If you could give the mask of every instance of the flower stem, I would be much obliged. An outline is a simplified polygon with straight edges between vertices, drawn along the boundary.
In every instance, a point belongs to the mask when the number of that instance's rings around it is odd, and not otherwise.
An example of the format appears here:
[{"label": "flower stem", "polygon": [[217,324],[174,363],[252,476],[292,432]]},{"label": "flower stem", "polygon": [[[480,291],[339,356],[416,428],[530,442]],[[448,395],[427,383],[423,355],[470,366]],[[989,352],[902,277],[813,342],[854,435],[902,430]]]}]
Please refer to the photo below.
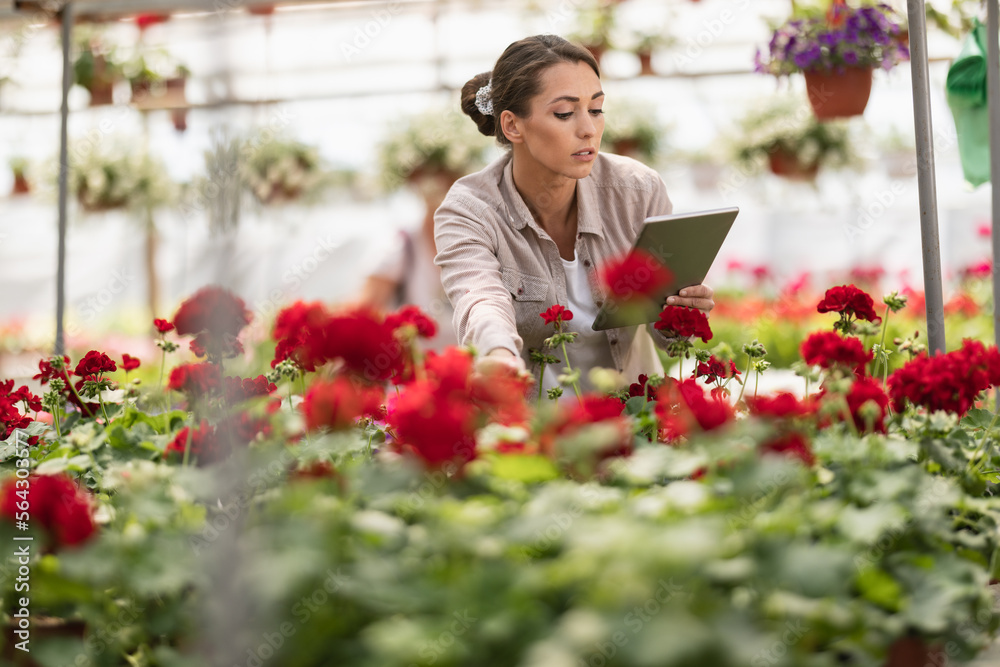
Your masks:
[{"label": "flower stem", "polygon": [[101,391],[98,386],[98,397],[101,408],[105,421],[105,428],[109,425],[110,421],[107,414],[105,404],[101,395]]},{"label": "flower stem", "polygon": [[[1000,418],[1000,411],[996,411],[989,425],[985,430],[982,438],[979,443],[978,443],[973,455],[970,459],[970,466],[972,466],[973,462],[980,456],[980,451],[984,449],[990,432],[998,422],[998,418]],[[971,471],[980,472],[974,468],[970,468]]]},{"label": "flower stem", "polygon": [[184,453],[182,462],[182,466],[187,467],[189,460],[190,452],[192,441],[192,437],[194,426],[194,417],[192,415],[186,439]]},{"label": "flower stem", "polygon": [[743,375],[744,379],[741,383],[741,390],[736,400],[736,405],[738,405],[743,396],[746,384],[748,380],[749,372],[752,365],[752,358],[748,353],[748,360],[746,369]]},{"label": "flower stem", "polygon": [[754,398],[756,399],[758,393],[759,381],[759,380],[761,373],[759,370],[755,370],[755,381]]},{"label": "flower stem", "polygon": [[888,367],[888,360],[885,354],[884,347],[890,308],[887,304],[885,315],[883,318],[883,325],[880,343],[879,344],[879,355],[873,362],[872,375],[876,375],[880,362],[884,364],[885,370],[883,385],[883,391],[886,387]]},{"label": "flower stem", "polygon": [[67,385],[80,402],[82,409],[90,418],[94,418],[95,416],[86,405],[82,398],[77,391],[73,384],[69,379],[67,374]]},{"label": "flower stem", "polygon": [[544,361],[542,361],[541,366],[539,378],[538,404],[541,405],[543,394],[543,381],[546,365]]},{"label": "flower stem", "polygon": [[[565,359],[566,367],[569,373],[574,372],[570,364],[566,348],[565,342],[564,340],[561,344],[563,354]],[[578,381],[574,380],[572,384],[575,393],[578,399],[582,397]]]},{"label": "flower stem", "polygon": [[159,377],[158,387],[161,392],[163,388],[163,380],[165,368],[165,364],[166,350],[162,349],[161,363],[161,367]]},{"label": "flower stem", "polygon": [[678,357],[679,366],[678,377],[679,382],[683,382],[684,379],[683,374],[683,354]]}]

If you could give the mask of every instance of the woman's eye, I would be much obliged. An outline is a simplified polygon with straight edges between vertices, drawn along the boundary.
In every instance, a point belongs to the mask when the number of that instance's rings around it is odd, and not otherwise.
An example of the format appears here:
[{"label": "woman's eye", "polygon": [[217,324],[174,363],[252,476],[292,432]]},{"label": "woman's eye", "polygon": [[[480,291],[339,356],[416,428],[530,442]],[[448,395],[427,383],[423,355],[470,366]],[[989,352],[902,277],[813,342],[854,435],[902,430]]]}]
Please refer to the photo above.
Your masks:
[{"label": "woman's eye", "polygon": [[568,112],[564,113],[554,113],[555,117],[556,117],[563,120],[567,119],[572,116],[572,112]]},{"label": "woman's eye", "polygon": [[603,114],[603,109],[593,109],[589,111],[595,116]]}]

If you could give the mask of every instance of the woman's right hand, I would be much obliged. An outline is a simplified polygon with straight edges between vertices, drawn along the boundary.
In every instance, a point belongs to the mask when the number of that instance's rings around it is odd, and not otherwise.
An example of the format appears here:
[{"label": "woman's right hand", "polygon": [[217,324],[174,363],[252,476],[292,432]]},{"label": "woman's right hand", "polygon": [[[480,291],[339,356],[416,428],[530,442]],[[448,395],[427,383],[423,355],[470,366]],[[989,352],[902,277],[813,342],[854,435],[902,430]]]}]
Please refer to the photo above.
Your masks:
[{"label": "woman's right hand", "polygon": [[512,371],[516,374],[520,374],[526,371],[526,366],[523,360],[520,356],[515,355],[509,350],[505,348],[495,348],[486,354],[477,358],[475,364],[475,370],[480,373],[488,375],[497,372]]}]

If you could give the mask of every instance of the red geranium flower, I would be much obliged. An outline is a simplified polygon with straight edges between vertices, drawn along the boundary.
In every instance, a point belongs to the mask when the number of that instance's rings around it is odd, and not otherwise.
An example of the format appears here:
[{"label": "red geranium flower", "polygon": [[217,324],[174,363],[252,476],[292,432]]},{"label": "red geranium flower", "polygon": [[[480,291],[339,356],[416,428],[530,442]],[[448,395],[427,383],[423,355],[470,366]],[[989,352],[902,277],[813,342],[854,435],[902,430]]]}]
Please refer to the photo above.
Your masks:
[{"label": "red geranium flower", "polygon": [[166,447],[164,455],[176,454],[183,458],[190,437],[190,443],[189,456],[195,458],[202,464],[206,463],[216,457],[219,447],[215,429],[208,421],[203,419],[196,428],[184,427]]},{"label": "red geranium flower", "polygon": [[835,312],[839,313],[844,317],[854,316],[858,319],[873,322],[880,322],[881,318],[876,315],[872,297],[854,285],[846,285],[829,288],[817,307],[818,313]]},{"label": "red geranium flower", "polygon": [[385,398],[383,390],[379,387],[364,384],[346,377],[338,377],[332,380],[319,380],[312,385],[305,396],[301,407],[305,418],[307,429],[313,431],[324,427],[334,430],[343,430],[353,427],[358,419],[363,416],[372,416],[378,413]]},{"label": "red geranium flower", "polygon": [[218,391],[223,381],[219,369],[215,364],[207,363],[199,364],[186,364],[176,367],[172,370],[169,378],[168,389],[179,391],[186,394],[190,400],[196,400]]},{"label": "red geranium flower", "polygon": [[902,411],[907,400],[930,411],[943,410],[962,416],[973,406],[976,398],[984,389],[1000,384],[1000,353],[995,346],[986,347],[980,342],[966,339],[959,350],[932,357],[922,353],[889,376],[888,381],[890,396],[897,411]]},{"label": "red geranium flower", "polygon": [[58,377],[69,385],[69,374],[73,372],[69,368],[70,358],[64,355],[62,358],[63,362],[63,370],[56,370],[49,359],[41,359],[38,364],[40,372],[31,378],[35,380],[40,380],[40,384],[45,385],[49,380]]},{"label": "red geranium flower", "polygon": [[171,331],[175,328],[174,324],[167,320],[163,319],[154,319],[154,325],[160,334],[165,334]]},{"label": "red geranium flower", "polygon": [[178,335],[195,335],[206,331],[215,334],[229,334],[235,336],[251,321],[252,315],[246,308],[243,300],[228,290],[215,286],[208,286],[202,288],[182,303],[173,319]]},{"label": "red geranium flower", "polygon": [[551,307],[546,311],[540,314],[546,324],[551,324],[556,323],[558,328],[559,323],[566,322],[573,319],[573,313],[563,306],[556,304]]},{"label": "red geranium flower", "polygon": [[863,343],[856,337],[845,337],[835,332],[818,332],[810,335],[801,345],[800,352],[805,362],[811,365],[818,365],[826,369],[839,365],[851,368],[857,375],[863,375],[865,371],[865,364],[873,358],[872,352],[865,352]]},{"label": "red geranium flower", "polygon": [[329,360],[342,359],[345,370],[361,377],[370,382],[384,381],[401,375],[406,367],[407,358],[404,347],[393,334],[393,329],[371,310],[363,308],[331,316],[323,326],[322,357]]},{"label": "red geranium flower", "polygon": [[127,372],[135,369],[140,366],[140,361],[138,358],[132,357],[127,353],[123,353],[122,369]]},{"label": "red geranium flower", "polygon": [[[27,491],[28,513],[32,524],[41,525],[50,536],[56,548],[81,544],[91,537],[96,529],[92,516],[91,496],[85,491],[80,489],[70,477],[61,473],[56,475],[33,475],[29,477]],[[18,489],[15,477],[9,477],[0,491],[0,513],[13,523],[19,514],[18,503],[24,500],[24,489]]]},{"label": "red geranium flower", "polygon": [[476,457],[476,446],[474,435],[477,424],[477,410],[473,404],[456,392],[440,394],[434,380],[418,380],[406,386],[403,392],[390,401],[387,419],[401,445],[418,455],[430,468],[438,468],[448,464],[463,465]]},{"label": "red geranium flower", "polygon": [[117,370],[116,363],[105,354],[92,349],[78,363],[75,370],[75,374],[82,377],[87,376],[96,376],[106,372],[112,372]]},{"label": "red geranium flower", "polygon": [[[869,377],[860,377],[854,381],[849,392],[846,397],[855,424],[860,432],[866,432],[870,421],[872,432],[886,433],[885,422],[889,398],[883,390],[881,383]],[[875,416],[870,416],[866,419],[861,408],[867,404],[878,410],[872,410]]]},{"label": "red geranium flower", "polygon": [[800,401],[795,395],[788,392],[781,392],[771,396],[762,395],[755,397],[747,397],[746,401],[752,415],[782,419],[801,417],[807,416],[815,413],[817,407],[814,401],[807,399]]},{"label": "red geranium flower", "polygon": [[402,327],[408,325],[412,326],[420,337],[427,338],[432,338],[437,332],[437,326],[435,321],[427,315],[418,307],[414,305],[405,305],[397,311],[386,316],[385,324],[393,330],[397,330]]},{"label": "red geranium flower", "polygon": [[648,375],[640,374],[636,383],[631,383],[628,390],[628,394],[629,398],[641,396],[646,396],[646,387],[648,380]]},{"label": "red geranium flower", "polygon": [[811,466],[815,464],[815,457],[812,452],[808,441],[804,435],[795,431],[791,431],[783,434],[761,445],[759,450],[763,453],[781,454],[802,460],[806,465]]},{"label": "red geranium flower", "polygon": [[[31,418],[21,414],[18,407],[19,403],[26,404],[27,409],[37,411],[41,409],[40,399],[31,393],[26,386],[20,387],[17,391],[13,391],[13,379],[0,383],[0,440],[5,440],[11,436],[15,429],[24,429],[32,422]],[[29,446],[38,442],[38,436],[32,436],[28,441]]]},{"label": "red geranium flower", "polygon": [[715,382],[723,382],[741,374],[737,368],[733,360],[729,360],[728,364],[713,355],[711,355],[708,362],[699,362],[694,372],[696,378],[704,378],[705,384],[711,384]]},{"label": "red geranium flower", "polygon": [[654,328],[663,332],[667,336],[684,338],[691,337],[699,337],[704,343],[711,339],[713,335],[707,317],[704,312],[698,309],[681,306],[675,306],[667,305],[659,315],[659,321],[654,324]]},{"label": "red geranium flower", "polygon": [[641,249],[634,249],[623,257],[610,261],[597,271],[599,280],[605,292],[614,300],[621,303],[629,302],[638,299],[655,299],[662,289],[668,285],[673,278],[672,273],[655,256]]},{"label": "red geranium flower", "polygon": [[703,431],[715,430],[729,422],[734,418],[733,408],[717,394],[705,395],[704,389],[692,378],[680,382],[668,377],[658,390],[655,412],[660,422],[660,437],[664,442],[673,443],[680,437],[686,435],[696,427]]},{"label": "red geranium flower", "polygon": [[259,375],[255,378],[224,377],[223,382],[226,401],[229,405],[234,405],[254,398],[267,396],[276,390],[276,385],[268,380],[264,375]]},{"label": "red geranium flower", "polygon": [[282,361],[291,358],[304,371],[311,372],[327,361],[323,355],[324,327],[330,316],[325,307],[320,302],[308,303],[298,301],[283,309],[276,318],[273,335],[277,344],[275,358],[271,363],[272,368]]}]

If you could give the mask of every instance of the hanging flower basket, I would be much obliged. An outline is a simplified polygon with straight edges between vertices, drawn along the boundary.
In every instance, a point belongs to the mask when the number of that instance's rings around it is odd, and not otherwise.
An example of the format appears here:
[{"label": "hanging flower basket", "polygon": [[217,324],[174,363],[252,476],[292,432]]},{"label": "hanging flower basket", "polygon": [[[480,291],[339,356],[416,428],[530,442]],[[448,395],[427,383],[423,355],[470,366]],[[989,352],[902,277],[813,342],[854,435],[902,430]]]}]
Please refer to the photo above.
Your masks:
[{"label": "hanging flower basket", "polygon": [[804,72],[809,100],[817,119],[824,120],[862,115],[867,106],[872,88],[873,74],[871,67],[846,67],[840,72],[833,70],[812,70]]},{"label": "hanging flower basket", "polygon": [[815,180],[820,166],[818,161],[811,164],[803,163],[796,154],[779,147],[768,155],[769,167],[774,174],[793,181],[810,182]]}]

